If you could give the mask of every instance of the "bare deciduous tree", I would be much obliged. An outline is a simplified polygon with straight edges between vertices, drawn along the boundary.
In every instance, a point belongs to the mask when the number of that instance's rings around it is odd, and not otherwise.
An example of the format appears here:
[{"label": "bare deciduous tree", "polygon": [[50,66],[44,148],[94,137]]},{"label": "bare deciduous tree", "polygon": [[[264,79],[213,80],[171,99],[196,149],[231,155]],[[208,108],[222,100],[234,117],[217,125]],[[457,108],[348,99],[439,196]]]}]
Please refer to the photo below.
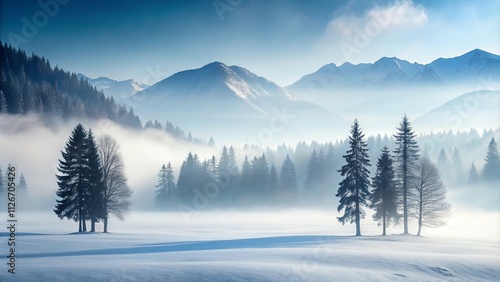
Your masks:
[{"label": "bare deciduous tree", "polygon": [[105,189],[105,204],[104,233],[108,233],[108,219],[110,214],[112,214],[120,220],[124,220],[124,217],[130,210],[131,203],[130,198],[132,191],[127,184],[127,179],[124,172],[124,166],[122,158],[119,152],[119,146],[115,139],[108,135],[104,135],[99,138],[98,143],[99,153],[102,164]]},{"label": "bare deciduous tree", "polygon": [[441,176],[436,166],[431,161],[427,155],[423,155],[414,168],[412,181],[413,189],[409,196],[412,207],[410,210],[410,216],[418,220],[418,227],[419,225],[417,236],[420,236],[422,226],[434,228],[445,225],[450,209],[450,204],[446,202],[446,188],[441,180]]}]

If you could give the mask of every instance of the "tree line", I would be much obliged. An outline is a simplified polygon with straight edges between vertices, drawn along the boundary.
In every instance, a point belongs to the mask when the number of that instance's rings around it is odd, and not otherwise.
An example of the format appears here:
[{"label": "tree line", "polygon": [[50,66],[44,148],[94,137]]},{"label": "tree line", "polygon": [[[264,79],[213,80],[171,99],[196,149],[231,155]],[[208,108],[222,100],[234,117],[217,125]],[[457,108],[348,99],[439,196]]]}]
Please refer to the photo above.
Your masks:
[{"label": "tree line", "polygon": [[[324,198],[332,199],[334,194],[340,199],[338,209],[344,214],[337,219],[342,223],[357,223],[357,234],[361,236],[360,221],[365,215],[363,207],[374,208],[373,218],[381,224],[385,235],[387,226],[402,222],[405,234],[409,234],[408,225],[409,218],[414,217],[418,223],[418,236],[423,226],[437,227],[443,224],[450,207],[446,200],[446,189],[440,171],[440,165],[433,162],[425,149],[421,152],[417,142],[418,138],[411,128],[410,122],[405,115],[394,136],[384,139],[394,142],[392,153],[387,145],[382,146],[373,171],[368,153],[369,147],[356,120],[353,125],[349,139],[325,144],[313,143],[309,147],[300,142],[295,149],[281,144],[275,151],[268,149],[263,153],[252,158],[245,156],[240,168],[236,159],[235,148],[223,146],[219,159],[215,155],[202,161],[197,155],[190,152],[182,164],[176,181],[174,168],[170,162],[162,166],[158,173],[155,198],[156,206],[161,209],[178,210],[182,205],[200,209],[209,207],[242,207],[249,205],[285,206],[307,204],[318,204]],[[493,136],[488,147],[485,168],[481,178],[487,179],[490,171],[495,171],[497,179],[500,171],[498,164],[499,156]],[[460,154],[455,146],[454,164],[461,163]],[[276,160],[283,160],[279,166],[275,166]],[[340,158],[345,159],[345,164],[340,166]],[[346,154],[340,155],[342,148],[346,150]],[[310,154],[306,154],[307,149],[313,150]],[[283,158],[278,158],[279,154],[285,154]],[[292,161],[293,157],[302,161]],[[298,177],[302,170],[303,178]]]}]

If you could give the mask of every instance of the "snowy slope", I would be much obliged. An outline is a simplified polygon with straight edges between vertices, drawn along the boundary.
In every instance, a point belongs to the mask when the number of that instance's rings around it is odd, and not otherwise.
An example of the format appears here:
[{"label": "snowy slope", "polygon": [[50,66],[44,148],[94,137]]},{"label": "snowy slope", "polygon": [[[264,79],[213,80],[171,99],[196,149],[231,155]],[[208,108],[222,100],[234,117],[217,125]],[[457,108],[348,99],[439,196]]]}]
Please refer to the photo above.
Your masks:
[{"label": "snowy slope", "polygon": [[473,127],[478,130],[494,128],[500,127],[500,91],[477,91],[464,94],[443,104],[429,112],[417,118],[414,122],[414,126],[420,130],[439,132],[443,130],[468,130]]},{"label": "snowy slope", "polygon": [[101,77],[92,79],[82,74],[78,74],[79,77],[87,80],[91,85],[95,86],[98,90],[102,90],[105,94],[107,96],[113,97],[115,100],[120,101],[130,97],[136,93],[145,89],[149,87],[149,86],[143,83],[134,81],[135,80],[131,79],[120,81],[115,80],[105,77]]},{"label": "snowy slope", "polygon": [[[6,273],[5,263],[2,267],[0,277],[2,281],[185,281],[495,281],[500,275],[500,241],[492,239],[467,239],[441,236],[421,237],[394,235],[379,237],[380,227],[363,220],[365,237],[352,237],[353,226],[343,226],[334,221],[334,213],[326,211],[284,211],[280,212],[229,213],[217,212],[186,214],[135,213],[124,223],[113,223],[110,234],[69,234],[76,226],[75,222],[60,221],[52,214],[22,214],[23,232],[18,234],[17,271],[15,276]],[[0,233],[3,244],[8,233]],[[466,222],[471,228],[474,221]],[[492,227],[498,227],[498,220]]]}]

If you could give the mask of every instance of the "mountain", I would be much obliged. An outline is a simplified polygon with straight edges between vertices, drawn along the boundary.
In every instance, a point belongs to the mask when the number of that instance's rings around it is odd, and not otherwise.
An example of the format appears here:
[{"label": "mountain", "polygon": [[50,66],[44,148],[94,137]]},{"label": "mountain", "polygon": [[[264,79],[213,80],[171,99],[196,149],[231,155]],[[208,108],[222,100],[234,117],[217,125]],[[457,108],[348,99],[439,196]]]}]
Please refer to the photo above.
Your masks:
[{"label": "mountain", "polygon": [[446,83],[450,84],[468,82],[475,84],[481,83],[481,80],[490,80],[498,83],[500,79],[500,56],[498,55],[492,54],[479,49],[476,49],[461,56],[446,59],[439,58],[428,65],[433,68],[438,76]]},{"label": "mountain", "polygon": [[447,102],[417,118],[414,122],[414,128],[420,131],[431,131],[436,132],[452,130],[469,130],[470,128],[481,129],[500,128],[500,91],[482,90],[468,93],[459,96]]},{"label": "mountain", "polygon": [[134,81],[135,80],[131,79],[120,81],[115,80],[105,77],[101,77],[93,79],[79,73],[77,76],[86,80],[92,85],[96,87],[98,90],[102,90],[106,96],[112,97],[117,101],[125,100],[136,93],[145,89],[149,87],[149,86],[143,83]]},{"label": "mountain", "polygon": [[197,69],[182,71],[175,74],[130,97],[136,104],[135,111],[147,119],[166,119],[205,136],[215,136],[219,135],[218,139],[231,137],[243,139],[257,137],[262,143],[273,142],[284,139],[293,132],[295,138],[303,137],[308,138],[313,137],[307,134],[316,127],[326,125],[333,130],[338,125],[344,124],[343,120],[320,106],[299,99],[271,81],[255,74],[244,68],[237,66],[228,66],[219,62],[214,62]]},{"label": "mountain", "polygon": [[373,63],[365,63],[354,65],[347,62],[339,66],[328,64],[322,67],[316,72],[307,75],[285,88],[290,92],[298,95],[312,92],[329,92],[340,89],[393,88],[409,86],[423,86],[428,87],[463,84],[477,86],[481,78],[491,81],[500,81],[500,56],[477,49],[460,56],[446,59],[440,58],[428,64],[411,63],[402,59],[384,57]]}]

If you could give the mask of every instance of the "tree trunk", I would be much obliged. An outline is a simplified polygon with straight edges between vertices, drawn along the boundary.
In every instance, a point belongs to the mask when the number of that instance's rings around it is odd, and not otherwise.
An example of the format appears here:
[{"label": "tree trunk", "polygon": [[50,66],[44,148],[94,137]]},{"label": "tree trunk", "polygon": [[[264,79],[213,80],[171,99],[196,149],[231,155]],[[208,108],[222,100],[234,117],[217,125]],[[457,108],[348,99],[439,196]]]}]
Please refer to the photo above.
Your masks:
[{"label": "tree trunk", "polygon": [[86,222],[83,218],[82,220],[83,228],[83,232],[87,232]]},{"label": "tree trunk", "polygon": [[386,217],[385,212],[384,210],[383,219],[383,234],[381,235],[386,236]]},{"label": "tree trunk", "polygon": [[107,215],[104,219],[104,229],[103,233],[108,233],[108,228],[107,230],[108,224],[108,218]]},{"label": "tree trunk", "polygon": [[90,232],[95,232],[95,226],[96,222],[93,218],[91,221],[91,228]]},{"label": "tree trunk", "polygon": [[419,209],[418,226],[419,226],[418,229],[417,236],[420,236],[421,232],[422,222],[422,216],[423,204],[422,202],[423,198],[423,194],[424,193],[420,192],[420,196]]},{"label": "tree trunk", "polygon": [[408,161],[407,158],[406,154],[404,154],[403,159],[403,206],[404,226],[404,234],[409,234],[408,229],[408,213],[407,208],[408,210],[407,203],[407,166],[406,162]]},{"label": "tree trunk", "polygon": [[360,225],[360,213],[359,196],[358,189],[356,189],[358,197],[356,201],[356,236],[361,236]]}]

